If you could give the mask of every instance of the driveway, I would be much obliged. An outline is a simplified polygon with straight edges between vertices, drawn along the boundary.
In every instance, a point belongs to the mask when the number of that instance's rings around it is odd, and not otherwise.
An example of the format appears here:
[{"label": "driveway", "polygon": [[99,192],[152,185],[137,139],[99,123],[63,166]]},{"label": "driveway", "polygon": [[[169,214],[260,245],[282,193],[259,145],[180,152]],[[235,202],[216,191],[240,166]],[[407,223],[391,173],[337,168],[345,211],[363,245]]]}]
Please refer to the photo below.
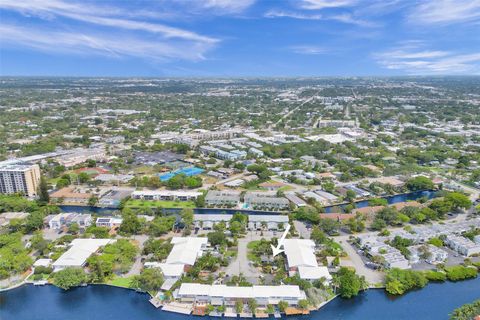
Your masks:
[{"label": "driveway", "polygon": [[347,242],[348,236],[341,236],[334,239],[340,244],[347,254],[349,258],[341,258],[341,266],[347,266],[354,267],[357,273],[358,274],[364,276],[367,282],[371,285],[384,282],[384,273],[368,268],[364,263],[361,257],[357,252],[357,249]]}]

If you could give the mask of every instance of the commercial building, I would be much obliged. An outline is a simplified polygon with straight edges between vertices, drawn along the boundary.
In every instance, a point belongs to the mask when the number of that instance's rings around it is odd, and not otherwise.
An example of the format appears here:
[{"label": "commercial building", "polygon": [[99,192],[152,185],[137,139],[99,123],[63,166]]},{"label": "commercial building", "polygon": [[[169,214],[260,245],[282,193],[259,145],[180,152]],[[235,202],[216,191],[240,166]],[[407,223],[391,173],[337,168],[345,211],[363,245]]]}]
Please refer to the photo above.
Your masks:
[{"label": "commercial building", "polygon": [[20,164],[13,164],[7,165],[0,166],[0,193],[5,194],[21,193],[28,197],[36,197],[40,179],[40,169],[38,165]]},{"label": "commercial building", "polygon": [[178,191],[170,190],[145,190],[141,191],[134,191],[131,195],[132,199],[152,200],[175,201],[189,201],[197,199],[203,193],[193,191],[189,191],[177,190]]},{"label": "commercial building", "polygon": [[104,148],[93,148],[89,149],[77,148],[79,149],[72,150],[72,152],[61,156],[55,159],[59,164],[64,166],[68,168],[85,162],[88,160],[102,161],[106,160],[107,156],[106,152]]},{"label": "commercial building", "polygon": [[206,205],[211,206],[225,206],[234,207],[238,205],[240,201],[240,191],[221,190],[223,191],[209,190],[205,198]]},{"label": "commercial building", "polygon": [[114,242],[117,240],[111,239],[74,239],[69,246],[72,246],[53,263],[54,272],[59,271],[65,268],[72,267],[84,267],[88,258],[94,253],[98,251],[101,247]]},{"label": "commercial building", "polygon": [[306,295],[298,286],[294,285],[268,286],[236,287],[229,287],[225,285],[210,285],[194,283],[183,283],[178,290],[177,297],[181,302],[196,303],[207,303],[216,306],[224,305],[233,306],[238,301],[246,303],[251,299],[255,300],[259,306],[276,305],[281,301],[286,301],[290,306],[294,306],[298,305],[299,300],[305,299]]}]

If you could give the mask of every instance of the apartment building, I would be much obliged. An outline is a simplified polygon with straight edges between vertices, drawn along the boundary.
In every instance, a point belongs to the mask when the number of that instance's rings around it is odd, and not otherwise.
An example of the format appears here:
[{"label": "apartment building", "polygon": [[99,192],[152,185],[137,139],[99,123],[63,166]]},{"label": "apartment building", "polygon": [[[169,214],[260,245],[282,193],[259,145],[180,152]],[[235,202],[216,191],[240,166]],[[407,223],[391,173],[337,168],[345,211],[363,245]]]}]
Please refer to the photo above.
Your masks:
[{"label": "apartment building", "polygon": [[5,194],[22,193],[29,197],[33,197],[37,196],[37,192],[40,181],[40,169],[38,165],[21,164],[4,165],[0,167],[0,193]]}]

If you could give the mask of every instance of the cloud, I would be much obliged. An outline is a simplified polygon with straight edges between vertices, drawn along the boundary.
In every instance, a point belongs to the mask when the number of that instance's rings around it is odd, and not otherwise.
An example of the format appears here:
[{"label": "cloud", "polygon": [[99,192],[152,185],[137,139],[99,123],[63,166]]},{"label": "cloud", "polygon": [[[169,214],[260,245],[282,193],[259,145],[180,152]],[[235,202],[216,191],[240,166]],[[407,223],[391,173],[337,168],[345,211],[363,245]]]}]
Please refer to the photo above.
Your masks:
[{"label": "cloud", "polygon": [[319,10],[329,8],[331,8],[348,7],[353,5],[357,3],[357,1],[355,0],[302,0],[299,5],[302,9],[311,10]]},{"label": "cloud", "polygon": [[396,48],[373,55],[374,59],[385,68],[393,70],[400,70],[410,74],[480,74],[480,53],[461,53],[449,51],[433,50],[425,49],[421,42],[410,42]]},{"label": "cloud", "polygon": [[323,54],[327,52],[328,52],[328,50],[322,47],[317,46],[305,45],[301,45],[297,46],[293,46],[289,48],[295,53],[299,54],[316,55]]},{"label": "cloud", "polygon": [[319,14],[306,14],[295,12],[284,11],[276,10],[271,10],[266,13],[265,13],[264,17],[269,18],[289,18],[305,20],[322,20],[323,16]]},{"label": "cloud", "polygon": [[[25,26],[21,28],[19,23],[7,25],[2,23],[2,29],[4,33],[0,35],[4,42],[12,46],[16,44],[50,52],[49,46],[53,47],[60,46],[59,51],[74,51],[77,47],[80,53],[85,54],[89,50],[96,54],[106,54],[110,56],[119,56],[123,55],[152,58],[156,60],[171,59],[179,59],[196,60],[203,59],[205,53],[220,41],[215,38],[206,36],[187,30],[166,25],[162,23],[139,21],[133,18],[143,15],[146,11],[134,12],[115,7],[100,6],[89,3],[68,2],[60,0],[27,0],[23,1],[1,0],[0,9],[20,13],[28,23],[21,23]],[[64,24],[64,19],[75,20],[76,24]],[[97,26],[107,28],[107,32]],[[127,49],[127,45],[136,46]],[[70,41],[67,36],[73,37]]]},{"label": "cloud", "polygon": [[347,24],[351,24],[364,27],[374,27],[378,25],[372,22],[355,18],[352,14],[348,13],[333,15],[309,14],[304,13],[300,12],[284,11],[278,10],[270,10],[264,14],[264,17],[269,18],[289,18],[303,20],[314,20],[335,21]]},{"label": "cloud", "polygon": [[180,42],[182,41],[171,42],[144,40],[115,33],[95,34],[67,31],[58,31],[50,29],[1,24],[0,29],[0,41],[4,44],[8,43],[17,46],[27,47],[46,52],[53,53],[64,53],[84,55],[99,55],[118,58],[125,56],[147,58],[157,62],[178,59],[182,59],[195,61],[204,59],[203,53],[210,48],[208,44],[202,43]]},{"label": "cloud", "polygon": [[408,20],[413,23],[424,24],[448,24],[470,22],[480,22],[480,0],[427,0],[414,8],[408,16]]},{"label": "cloud", "polygon": [[219,10],[226,13],[237,13],[242,12],[249,7],[254,4],[256,0],[205,0],[201,3],[203,3],[203,7],[210,9],[214,9]]}]

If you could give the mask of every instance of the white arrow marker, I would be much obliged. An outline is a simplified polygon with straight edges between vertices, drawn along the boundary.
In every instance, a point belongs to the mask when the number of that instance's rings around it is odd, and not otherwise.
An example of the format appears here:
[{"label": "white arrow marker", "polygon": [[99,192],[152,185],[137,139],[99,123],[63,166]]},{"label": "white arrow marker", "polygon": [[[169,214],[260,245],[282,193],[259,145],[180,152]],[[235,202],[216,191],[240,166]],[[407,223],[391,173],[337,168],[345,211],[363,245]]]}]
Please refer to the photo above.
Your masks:
[{"label": "white arrow marker", "polygon": [[290,228],[290,226],[287,222],[285,230],[281,237],[278,241],[277,247],[274,247],[272,244],[271,246],[273,254],[273,258],[274,257],[284,251],[284,250],[279,248],[283,246],[283,244],[284,240],[288,233]]}]

